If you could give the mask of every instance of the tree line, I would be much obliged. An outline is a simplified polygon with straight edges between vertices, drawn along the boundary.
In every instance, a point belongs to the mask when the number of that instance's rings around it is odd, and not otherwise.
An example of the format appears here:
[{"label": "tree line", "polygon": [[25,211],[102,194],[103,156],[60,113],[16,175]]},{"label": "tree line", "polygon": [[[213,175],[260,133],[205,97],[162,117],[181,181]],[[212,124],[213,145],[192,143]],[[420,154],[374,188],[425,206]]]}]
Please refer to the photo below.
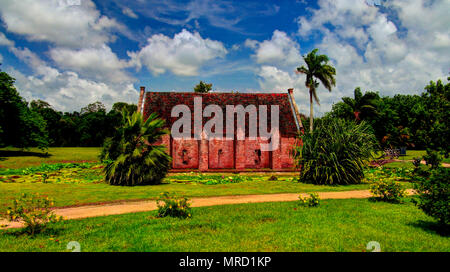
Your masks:
[{"label": "tree line", "polygon": [[424,89],[424,92],[419,95],[408,95],[398,94],[392,97],[386,96],[380,96],[378,92],[368,91],[363,94],[360,88],[354,89],[354,97],[345,97],[339,102],[333,105],[332,110],[324,116],[328,117],[348,119],[357,122],[365,121],[370,124],[377,139],[382,147],[388,147],[392,148],[407,147],[415,149],[424,149],[428,148],[449,153],[449,145],[447,141],[450,137],[449,125],[450,119],[450,82],[444,84],[440,79],[436,82],[431,81]]}]

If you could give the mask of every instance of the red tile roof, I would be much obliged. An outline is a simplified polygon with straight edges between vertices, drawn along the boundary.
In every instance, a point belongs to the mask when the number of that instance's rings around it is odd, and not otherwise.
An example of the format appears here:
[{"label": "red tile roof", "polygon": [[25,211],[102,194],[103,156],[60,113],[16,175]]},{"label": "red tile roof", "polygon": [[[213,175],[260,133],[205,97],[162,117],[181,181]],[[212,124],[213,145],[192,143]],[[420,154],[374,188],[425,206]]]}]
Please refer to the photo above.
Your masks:
[{"label": "red tile roof", "polygon": [[[225,116],[225,109],[226,105],[242,105],[245,107],[249,105],[254,105],[258,108],[259,105],[268,105],[268,126],[270,129],[270,105],[279,105],[280,117],[280,132],[282,137],[295,137],[297,134],[297,128],[295,122],[293,113],[287,93],[207,93],[205,94],[189,92],[147,92],[145,96],[144,107],[144,117],[149,116],[153,112],[157,113],[159,117],[165,119],[169,128],[179,118],[175,117],[171,117],[171,111],[174,106],[181,104],[187,105],[190,109],[192,115],[191,119],[193,124],[194,102],[194,97],[202,96],[203,110],[207,105],[214,104],[221,107]],[[203,125],[210,119],[203,117]],[[248,118],[246,118],[246,127],[248,136]],[[224,130],[225,128],[225,120],[224,122]]]}]

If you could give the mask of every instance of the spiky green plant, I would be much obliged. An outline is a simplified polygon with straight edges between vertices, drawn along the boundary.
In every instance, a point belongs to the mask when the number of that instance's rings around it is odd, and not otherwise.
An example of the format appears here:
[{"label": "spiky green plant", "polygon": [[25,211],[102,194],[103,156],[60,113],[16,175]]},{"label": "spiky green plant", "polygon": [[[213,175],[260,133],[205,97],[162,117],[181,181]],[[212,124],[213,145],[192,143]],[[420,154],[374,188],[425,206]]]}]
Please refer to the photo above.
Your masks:
[{"label": "spiky green plant", "polygon": [[151,114],[145,121],[141,113],[135,112],[131,114],[123,111],[123,122],[122,126],[118,128],[114,136],[106,141],[103,149],[102,156],[108,163],[104,169],[105,173],[105,180],[112,185],[125,185],[129,186],[160,183],[167,173],[170,165],[171,160],[170,156],[166,153],[166,147],[155,144],[162,136],[170,132],[163,128],[165,123],[163,119],[158,119],[156,114]]},{"label": "spiky green plant", "polygon": [[294,155],[297,165],[300,169],[300,181],[307,183],[333,185],[356,184],[361,182],[364,176],[364,169],[368,160],[372,158],[378,148],[376,139],[369,127],[364,121],[358,124],[352,121],[340,119],[325,118],[319,122],[315,130],[302,136],[303,146],[298,146],[294,151]]}]

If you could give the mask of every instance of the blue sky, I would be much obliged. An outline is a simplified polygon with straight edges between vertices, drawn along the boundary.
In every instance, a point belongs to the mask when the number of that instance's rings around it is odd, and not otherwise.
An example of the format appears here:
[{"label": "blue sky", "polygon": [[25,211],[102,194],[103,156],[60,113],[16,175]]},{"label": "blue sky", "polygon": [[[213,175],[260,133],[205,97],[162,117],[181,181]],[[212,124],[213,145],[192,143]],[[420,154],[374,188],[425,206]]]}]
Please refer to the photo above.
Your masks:
[{"label": "blue sky", "polygon": [[314,106],[319,115],[331,109],[332,104],[339,101],[342,96],[352,96],[355,87],[360,86],[365,90],[379,91],[383,96],[399,93],[419,93],[430,80],[444,79],[449,75],[450,53],[450,20],[447,13],[450,8],[450,0],[424,0],[368,1],[364,0],[276,1],[212,1],[200,0],[180,1],[60,0],[1,0],[0,11],[0,56],[1,68],[14,76],[20,93],[29,101],[33,99],[45,99],[58,110],[72,111],[99,100],[109,107],[116,101],[136,102],[140,85],[152,91],[189,91],[201,80],[213,83],[213,91],[266,92],[284,92],[292,86],[295,90],[295,97],[302,112],[308,113],[308,96],[303,76],[295,73],[295,68],[303,64],[301,56],[315,48],[330,57],[332,63],[337,69],[337,87],[330,93],[320,87],[319,94],[321,105]]}]

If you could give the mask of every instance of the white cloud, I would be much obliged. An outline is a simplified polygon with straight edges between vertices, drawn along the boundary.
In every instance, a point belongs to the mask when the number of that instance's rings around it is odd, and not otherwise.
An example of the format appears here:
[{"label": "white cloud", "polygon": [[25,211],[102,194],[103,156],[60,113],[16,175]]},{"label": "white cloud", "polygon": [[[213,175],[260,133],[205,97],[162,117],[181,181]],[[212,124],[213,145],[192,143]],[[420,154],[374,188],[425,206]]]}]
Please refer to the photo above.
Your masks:
[{"label": "white cloud", "polygon": [[80,50],[75,50],[63,48],[54,48],[50,50],[50,56],[60,68],[72,70],[85,77],[92,78],[96,80],[118,83],[117,82],[129,81],[133,79],[122,69],[129,67],[129,65],[125,60],[121,60],[112,52],[111,48],[103,44],[101,47],[95,48],[84,48]]},{"label": "white cloud", "polygon": [[0,33],[0,46],[13,46],[14,44],[14,42],[10,40],[1,32]]},{"label": "white cloud", "polygon": [[69,111],[79,111],[81,107],[93,102],[100,101],[110,108],[112,104],[119,101],[136,103],[139,94],[130,81],[114,82],[92,80],[82,77],[77,73],[73,71],[61,71],[49,65],[28,49],[11,48],[11,51],[20,59],[29,65],[33,70],[32,75],[25,75],[14,69],[7,69],[12,76],[16,78],[16,85],[21,94],[29,101],[33,99],[42,99],[48,102],[58,110]]},{"label": "white cloud", "polygon": [[300,48],[299,44],[290,38],[286,33],[281,31],[275,30],[271,39],[260,42],[255,41],[247,39],[245,43],[246,46],[255,50],[255,58],[257,63],[262,64],[269,64],[283,66],[294,66],[299,64],[302,59],[300,55]]},{"label": "white cloud", "polygon": [[114,20],[101,15],[91,0],[82,0],[79,5],[61,5],[58,1],[50,0],[42,0],[38,1],[30,0],[3,0],[0,9],[0,15],[8,31],[18,34],[25,35],[29,40],[36,41],[47,41],[61,46],[78,47],[100,45],[114,40],[113,30],[125,31],[125,27]]},{"label": "white cloud", "polygon": [[0,53],[0,63],[4,62],[3,61],[3,57]]},{"label": "white cloud", "polygon": [[122,13],[127,16],[131,18],[136,19],[138,18],[138,15],[135,13],[128,7],[124,7],[122,10]]},{"label": "white cloud", "polygon": [[393,95],[397,93],[409,93],[420,92],[430,80],[445,79],[448,73],[448,61],[450,57],[450,18],[447,13],[450,8],[450,2],[446,0],[427,1],[419,0],[411,0],[389,1],[383,2],[388,13],[377,7],[369,6],[362,1],[340,0],[335,1],[327,0],[320,0],[318,9],[311,10],[311,16],[305,16],[298,18],[299,29],[298,33],[304,40],[313,37],[320,40],[314,45],[319,48],[319,53],[328,55],[337,69],[337,85],[333,92],[335,96],[328,97],[320,95],[322,101],[329,104],[340,101],[341,94],[345,96],[352,96],[355,87],[360,86],[365,90],[379,91],[383,95]]},{"label": "white cloud", "polygon": [[143,66],[147,67],[149,71],[156,75],[163,74],[168,70],[176,75],[185,76],[190,76],[197,75],[200,67],[210,60],[224,57],[227,53],[227,51],[221,42],[208,39],[203,39],[198,32],[192,33],[184,29],[172,38],[161,34],[153,35],[147,41],[147,45],[137,52],[127,52],[132,59],[132,63],[139,68]]}]

